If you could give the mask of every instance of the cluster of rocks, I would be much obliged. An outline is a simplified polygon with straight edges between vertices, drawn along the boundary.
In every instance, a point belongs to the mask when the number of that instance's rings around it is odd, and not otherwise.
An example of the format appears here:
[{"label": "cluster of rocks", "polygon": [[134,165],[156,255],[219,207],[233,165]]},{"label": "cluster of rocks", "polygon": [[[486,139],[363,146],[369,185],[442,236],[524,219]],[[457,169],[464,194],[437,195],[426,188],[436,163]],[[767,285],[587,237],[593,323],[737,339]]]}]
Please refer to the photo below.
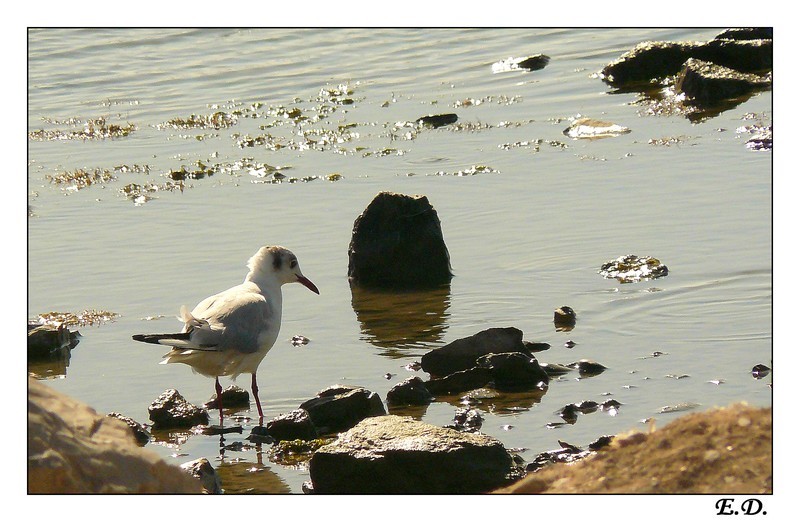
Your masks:
[{"label": "cluster of rocks", "polygon": [[727,29],[708,42],[685,42],[651,41],[641,43],[602,69],[600,76],[605,82],[625,92],[634,91],[648,92],[670,86],[677,96],[681,96],[688,115],[712,113],[729,108],[732,100],[742,100],[759,91],[770,89],[772,85],[772,61],[773,49],[771,28]]}]

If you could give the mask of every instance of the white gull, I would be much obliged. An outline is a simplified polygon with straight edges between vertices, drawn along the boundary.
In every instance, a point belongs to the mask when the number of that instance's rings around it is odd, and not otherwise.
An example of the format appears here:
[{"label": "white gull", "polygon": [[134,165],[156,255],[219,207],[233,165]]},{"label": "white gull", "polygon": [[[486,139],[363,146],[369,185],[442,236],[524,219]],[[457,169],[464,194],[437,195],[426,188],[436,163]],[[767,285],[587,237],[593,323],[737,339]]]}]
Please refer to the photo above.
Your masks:
[{"label": "white gull", "polygon": [[279,246],[263,246],[247,262],[248,271],[243,283],[203,300],[190,312],[182,305],[179,318],[185,323],[182,332],[173,334],[140,334],[132,336],[135,341],[171,346],[172,350],[164,355],[163,363],[183,363],[192,367],[195,372],[214,378],[221,423],[222,413],[220,376],[230,376],[235,379],[241,373],[252,373],[252,390],[259,413],[259,418],[263,418],[263,411],[259,400],[256,373],[259,365],[276,341],[281,326],[282,304],[281,285],[288,283],[300,283],[319,295],[317,287],[302,274],[296,256],[286,248]]}]

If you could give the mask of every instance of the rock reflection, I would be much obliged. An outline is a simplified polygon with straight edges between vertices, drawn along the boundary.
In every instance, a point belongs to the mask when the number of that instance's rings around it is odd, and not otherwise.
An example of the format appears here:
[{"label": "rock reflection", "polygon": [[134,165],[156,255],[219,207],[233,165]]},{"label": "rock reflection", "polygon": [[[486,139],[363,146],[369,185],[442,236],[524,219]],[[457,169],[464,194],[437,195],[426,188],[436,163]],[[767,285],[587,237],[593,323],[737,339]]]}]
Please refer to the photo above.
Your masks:
[{"label": "rock reflection", "polygon": [[379,290],[364,288],[357,285],[351,285],[352,305],[361,326],[362,338],[373,345],[385,349],[384,355],[395,358],[407,356],[402,349],[411,348],[430,348],[430,344],[441,343],[447,328],[448,310],[450,303],[450,284],[433,289],[419,290]]},{"label": "rock reflection", "polygon": [[263,464],[243,461],[234,463],[229,462],[221,463],[217,469],[222,484],[226,494],[286,494],[291,493],[291,488],[275,473]]}]

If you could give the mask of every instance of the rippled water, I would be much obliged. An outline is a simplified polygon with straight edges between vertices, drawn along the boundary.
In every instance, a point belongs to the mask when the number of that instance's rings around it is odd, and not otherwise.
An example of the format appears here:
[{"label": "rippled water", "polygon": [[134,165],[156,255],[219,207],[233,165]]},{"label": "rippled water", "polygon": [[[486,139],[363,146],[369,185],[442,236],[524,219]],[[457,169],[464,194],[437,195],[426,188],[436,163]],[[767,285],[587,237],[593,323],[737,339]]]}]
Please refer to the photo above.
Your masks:
[{"label": "rippled water", "polygon": [[[720,31],[712,29],[379,29],[30,30],[28,44],[28,131],[81,129],[86,119],[102,117],[118,125],[135,124],[134,133],[118,139],[28,141],[28,316],[53,311],[107,310],[120,315],[112,323],[79,328],[83,336],[66,368],[29,368],[55,388],[84,401],[101,412],[116,411],[146,423],[148,405],[166,388],[177,388],[190,402],[203,403],[213,393],[213,382],[180,365],[158,366],[163,349],[133,342],[131,334],[176,329],[178,309],[241,281],[245,262],[262,244],[282,244],[297,253],[305,274],[322,290],[319,297],[297,285],[284,288],[284,321],[279,340],[259,369],[260,395],[268,419],[292,409],[335,382],[363,386],[381,395],[412,372],[404,368],[430,349],[493,326],[517,326],[528,340],[552,343],[539,360],[560,363],[592,358],[610,369],[597,377],[577,380],[572,374],[552,383],[545,396],[502,396],[482,402],[483,430],[530,459],[564,440],[577,445],[636,427],[648,416],[663,425],[682,413],[658,414],[661,407],[686,403],[705,409],[741,400],[760,406],[772,404],[771,387],[749,375],[755,363],[772,365],[771,152],[750,152],[737,128],[755,121],[772,122],[772,93],[767,91],[712,119],[693,124],[681,116],[648,116],[634,94],[616,94],[592,74],[643,40],[707,40]],[[426,195],[439,214],[455,275],[450,288],[417,295],[352,292],[347,281],[347,249],[355,217],[382,190]],[[299,492],[308,471],[276,465],[255,448],[219,450],[219,438],[195,435],[147,445],[176,465],[205,455],[220,469],[228,491]],[[653,255],[670,267],[667,278],[622,286],[597,274],[600,264],[625,254]],[[167,173],[200,162],[229,168],[137,204],[120,190],[128,184],[165,184]],[[578,113],[630,127],[630,134],[594,141],[573,141],[561,133]],[[147,172],[115,172],[116,179],[77,190],[49,182],[49,177],[77,169],[113,169],[121,165],[147,167]],[[624,403],[616,417],[600,412],[582,416],[575,425],[546,429],[566,403],[610,398]],[[350,89],[353,103],[339,106],[325,119],[281,126],[269,110],[281,107],[314,116],[328,100],[321,90]],[[180,130],[162,126],[171,119],[238,110],[244,115],[230,128]],[[400,122],[454,111],[462,127],[441,127],[408,139]],[[492,63],[541,52],[552,58],[541,71],[492,74]],[[451,423],[458,401],[441,401],[407,413],[439,426]],[[287,145],[299,142],[299,131],[333,131],[348,130],[347,140],[303,150]],[[278,165],[296,183],[265,184],[256,169],[229,170],[240,163]],[[579,322],[572,332],[555,331],[552,310],[564,304],[576,310]],[[238,141],[270,132],[279,137],[285,148],[239,147]],[[227,435],[226,444],[242,440],[254,420],[252,410],[243,436]],[[298,348],[288,342],[297,333],[312,341]]]}]

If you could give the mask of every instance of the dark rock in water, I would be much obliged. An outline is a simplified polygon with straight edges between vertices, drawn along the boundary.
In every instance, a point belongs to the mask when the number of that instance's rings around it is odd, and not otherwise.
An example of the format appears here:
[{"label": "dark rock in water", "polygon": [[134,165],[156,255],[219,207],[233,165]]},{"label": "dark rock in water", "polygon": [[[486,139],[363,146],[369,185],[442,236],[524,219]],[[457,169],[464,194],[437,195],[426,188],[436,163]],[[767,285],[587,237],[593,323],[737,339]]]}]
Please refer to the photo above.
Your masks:
[{"label": "dark rock in water", "polygon": [[221,481],[216,471],[206,458],[200,458],[181,465],[180,468],[199,480],[205,493],[210,494],[220,494],[224,492],[221,486]]},{"label": "dark rock in water", "polygon": [[480,357],[477,362],[478,367],[489,368],[494,389],[509,390],[537,387],[541,382],[546,386],[549,382],[549,375],[540,367],[536,358],[531,355],[518,352],[507,352],[509,353],[491,354]]},{"label": "dark rock in water", "polygon": [[[221,395],[223,408],[245,407],[249,407],[249,392],[235,385],[230,385],[222,391]],[[218,408],[216,392],[204,405],[207,408]]]},{"label": "dark rock in water", "polygon": [[751,373],[755,379],[760,379],[766,376],[771,372],[771,368],[765,365],[761,364],[756,364],[752,369]]},{"label": "dark rock in water", "polygon": [[469,407],[467,408],[461,408],[457,409],[454,415],[454,424],[445,427],[472,433],[479,431],[483,422],[483,418],[478,410]]},{"label": "dark rock in water", "polygon": [[691,51],[697,44],[684,42],[657,42],[650,41],[637,44],[635,47],[604,67],[601,72],[604,82],[617,86],[635,83],[650,83],[653,79],[662,78],[676,74],[682,65],[691,55]]},{"label": "dark rock in water", "polygon": [[317,450],[310,461],[309,470],[314,492],[325,494],[472,494],[486,492],[506,483],[506,478],[512,467],[512,457],[499,441],[486,435],[467,433],[435,426],[408,418],[389,415],[364,420],[332,443]]},{"label": "dark rock in water", "polygon": [[716,40],[722,40],[726,39],[731,40],[748,40],[769,39],[773,38],[773,27],[762,27],[760,28],[731,28],[723,31],[713,38]]},{"label": "dark rock in water", "polygon": [[569,331],[573,329],[576,323],[577,317],[575,312],[570,306],[562,306],[554,311],[554,323],[557,331]]},{"label": "dark rock in water", "polygon": [[678,76],[675,87],[677,92],[684,93],[690,103],[705,106],[713,106],[726,100],[749,94],[757,90],[770,88],[772,84],[770,80],[754,74],[742,73],[726,67],[709,62],[691,58],[687,60]]},{"label": "dark rock in water", "polygon": [[78,344],[80,335],[78,332],[71,332],[63,323],[57,326],[49,323],[44,324],[28,323],[27,340],[27,357],[29,361],[36,361],[56,359],[69,358],[69,351]]},{"label": "dark rock in water", "polygon": [[583,359],[567,365],[568,366],[578,370],[581,376],[591,376],[598,375],[608,368],[599,363],[587,359]]},{"label": "dark rock in water", "polygon": [[190,403],[175,389],[169,389],[164,392],[148,407],[149,417],[153,424],[155,429],[188,428],[198,425],[209,423],[209,417],[207,411],[197,406]]},{"label": "dark rock in water", "polygon": [[550,60],[550,57],[543,54],[538,54],[526,58],[518,62],[517,66],[522,69],[526,69],[530,71],[538,70],[542,69],[547,66]]},{"label": "dark rock in water", "polygon": [[360,216],[355,220],[348,252],[348,276],[351,282],[358,285],[379,288],[428,288],[449,284],[452,277],[448,250],[445,244],[438,215],[425,196],[412,196],[382,191],[372,201]]},{"label": "dark rock in water", "polygon": [[422,369],[432,375],[441,376],[474,367],[481,356],[493,353],[518,352],[531,354],[522,341],[523,334],[518,328],[509,327],[507,328],[491,328],[480,332],[468,337],[458,339],[446,345],[426,353],[421,358]]},{"label": "dark rock in water", "polygon": [[307,411],[303,409],[297,409],[288,413],[280,415],[268,422],[266,426],[267,432],[273,439],[278,441],[299,439],[304,440],[312,440],[318,438],[318,433]]},{"label": "dark rock in water", "polygon": [[601,72],[604,81],[614,86],[622,86],[631,84],[654,83],[661,79],[676,75],[688,59],[693,58],[708,61],[743,72],[763,72],[772,69],[772,40],[763,39],[757,40],[740,40],[720,39],[707,42],[642,42],[616,60],[605,66]]},{"label": "dark rock in water", "polygon": [[578,411],[583,414],[587,414],[595,412],[601,406],[595,401],[589,400],[585,400],[574,404]]},{"label": "dark rock in water", "polygon": [[524,346],[528,352],[535,353],[543,351],[550,349],[551,345],[549,343],[541,342],[533,342],[524,340],[523,343]]},{"label": "dark rock in water", "polygon": [[107,413],[107,417],[117,418],[128,424],[135,439],[137,444],[140,446],[144,446],[150,441],[150,435],[145,428],[141,424],[129,417],[123,416],[122,414],[115,412]]},{"label": "dark rock in water", "polygon": [[433,397],[420,377],[415,376],[406,379],[393,386],[387,393],[387,403],[390,405],[426,405],[433,401]]},{"label": "dark rock in water", "polygon": [[366,417],[386,415],[386,411],[380,398],[376,393],[369,391],[362,387],[335,385],[319,392],[317,396],[302,403],[299,407],[308,412],[312,422],[320,434],[334,433],[347,430]]},{"label": "dark rock in water", "polygon": [[246,439],[251,442],[258,444],[272,444],[276,441],[269,434],[267,426],[254,426]]},{"label": "dark rock in water", "polygon": [[458,116],[456,114],[448,113],[449,114],[432,115],[428,115],[420,118],[416,121],[420,124],[430,126],[436,128],[446,125],[454,123],[458,120]]},{"label": "dark rock in water", "polygon": [[454,372],[442,378],[432,379],[426,382],[425,385],[429,392],[435,396],[450,395],[483,387],[490,382],[492,378],[489,368],[474,367],[470,369]]}]

